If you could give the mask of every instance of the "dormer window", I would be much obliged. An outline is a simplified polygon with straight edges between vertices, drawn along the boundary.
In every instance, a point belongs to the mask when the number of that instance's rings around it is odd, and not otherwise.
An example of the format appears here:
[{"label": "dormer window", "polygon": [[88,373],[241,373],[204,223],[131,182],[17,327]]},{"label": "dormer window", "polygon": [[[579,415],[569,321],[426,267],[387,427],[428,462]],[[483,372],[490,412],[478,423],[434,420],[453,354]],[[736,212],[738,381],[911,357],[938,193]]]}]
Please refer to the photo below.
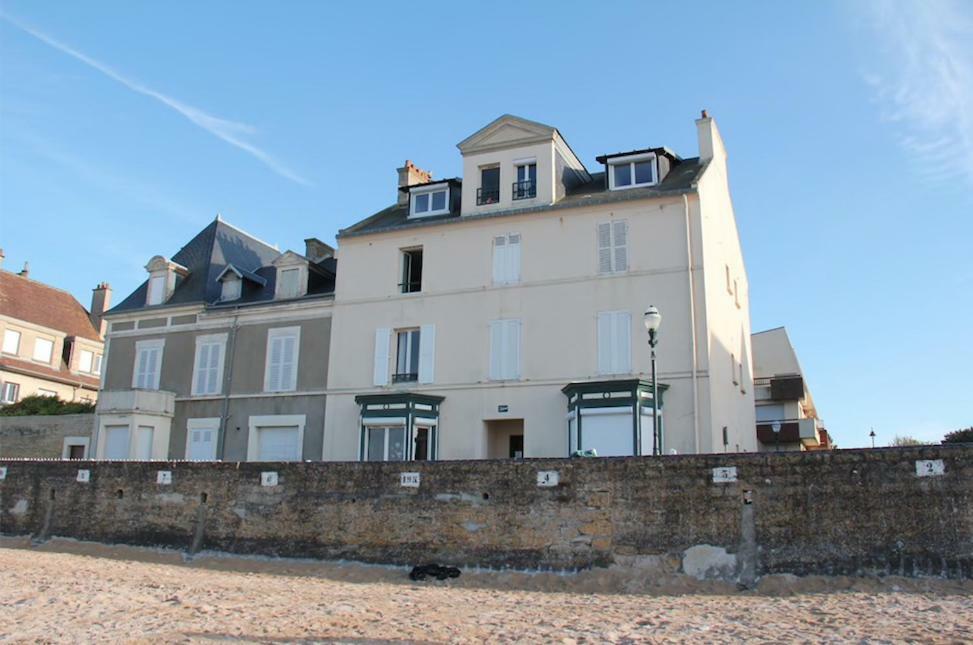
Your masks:
[{"label": "dormer window", "polygon": [[309,263],[307,258],[292,251],[287,251],[272,262],[276,269],[276,276],[275,299],[285,299],[301,297],[307,294]]},{"label": "dormer window", "polygon": [[158,305],[163,303],[165,299],[165,288],[166,276],[163,274],[151,276],[149,280],[146,305]]},{"label": "dormer window", "polygon": [[517,181],[513,184],[512,199],[515,200],[528,199],[536,197],[537,179],[537,171],[536,160],[532,159],[528,160],[515,161],[516,177]]},{"label": "dormer window", "polygon": [[266,279],[248,270],[239,268],[229,263],[218,276],[217,280],[221,285],[220,302],[239,300],[243,294],[243,284],[245,280],[258,287],[262,287],[266,285]]},{"label": "dormer window", "polygon": [[234,274],[231,273],[225,276],[222,281],[222,287],[220,301],[230,301],[239,299],[241,297],[242,289],[242,279]]},{"label": "dormer window", "polygon": [[162,256],[153,256],[145,267],[149,274],[145,302],[146,306],[159,305],[164,304],[172,295],[176,287],[177,277],[186,277],[189,272],[187,268]]},{"label": "dormer window", "polygon": [[657,160],[655,152],[614,158],[608,160],[609,190],[619,190],[639,187],[652,186],[658,183]]},{"label": "dormer window", "polygon": [[500,199],[500,169],[499,165],[493,165],[480,168],[481,180],[480,186],[477,191],[477,205],[486,205],[499,203]]},{"label": "dormer window", "polygon": [[411,202],[410,217],[423,217],[449,213],[449,186],[443,183],[434,185],[411,188]]}]

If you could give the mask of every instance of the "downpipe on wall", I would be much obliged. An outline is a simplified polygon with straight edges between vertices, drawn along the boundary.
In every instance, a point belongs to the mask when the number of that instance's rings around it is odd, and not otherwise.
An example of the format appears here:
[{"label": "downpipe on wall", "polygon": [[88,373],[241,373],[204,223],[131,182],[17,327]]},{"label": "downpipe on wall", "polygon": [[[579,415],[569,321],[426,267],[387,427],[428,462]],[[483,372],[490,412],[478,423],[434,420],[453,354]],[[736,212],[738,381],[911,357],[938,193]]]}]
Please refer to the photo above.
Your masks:
[{"label": "downpipe on wall", "polygon": [[694,260],[689,208],[687,194],[682,194],[684,210],[687,247],[687,267],[689,291],[689,302],[691,326],[691,379],[692,385],[694,444],[696,454],[700,452],[700,442],[698,386],[698,376],[697,331],[695,307],[695,297]]},{"label": "downpipe on wall", "polygon": [[235,354],[235,339],[239,326],[238,317],[238,313],[234,313],[233,322],[231,326],[227,345],[228,363],[224,377],[223,392],[223,398],[221,410],[218,446],[218,456],[219,460],[223,460],[225,456],[225,442],[227,430],[229,399],[232,382],[233,366]]}]

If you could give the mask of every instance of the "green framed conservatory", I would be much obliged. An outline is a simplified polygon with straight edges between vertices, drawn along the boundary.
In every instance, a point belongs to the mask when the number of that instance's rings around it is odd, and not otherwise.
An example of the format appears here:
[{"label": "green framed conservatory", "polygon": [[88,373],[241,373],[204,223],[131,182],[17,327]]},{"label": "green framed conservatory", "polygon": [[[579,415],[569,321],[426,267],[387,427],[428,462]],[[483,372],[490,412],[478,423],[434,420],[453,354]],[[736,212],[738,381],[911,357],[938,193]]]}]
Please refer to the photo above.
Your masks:
[{"label": "green framed conservatory", "polygon": [[665,448],[664,395],[669,385],[658,383],[659,400],[657,410],[653,403],[651,381],[640,379],[573,382],[561,389],[568,400],[567,428],[569,456],[576,451],[595,450],[598,456],[629,456],[653,454],[653,416],[657,411],[662,439],[661,454]]},{"label": "green framed conservatory", "polygon": [[438,459],[439,427],[439,410],[444,397],[403,392],[389,394],[361,395],[354,397],[360,408],[360,428],[359,461],[421,461]]}]

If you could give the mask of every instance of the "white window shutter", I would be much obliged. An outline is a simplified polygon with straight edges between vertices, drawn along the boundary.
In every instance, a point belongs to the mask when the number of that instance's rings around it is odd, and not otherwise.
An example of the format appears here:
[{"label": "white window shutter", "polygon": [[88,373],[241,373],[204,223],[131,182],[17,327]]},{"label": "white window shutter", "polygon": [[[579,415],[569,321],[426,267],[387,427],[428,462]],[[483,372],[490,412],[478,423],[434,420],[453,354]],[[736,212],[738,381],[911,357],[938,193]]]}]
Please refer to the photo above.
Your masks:
[{"label": "white window shutter", "polygon": [[600,312],[597,316],[597,333],[598,373],[603,375],[612,374],[612,327],[613,317],[611,312]]},{"label": "white window shutter", "polygon": [[268,361],[266,391],[279,391],[281,388],[281,366],[282,338],[274,336],[269,339],[270,345],[270,349]]},{"label": "white window shutter", "polygon": [[501,284],[505,281],[506,259],[507,255],[506,236],[498,236],[494,238],[493,261],[493,282],[496,284]]},{"label": "white window shutter", "polygon": [[207,392],[207,382],[210,344],[202,344],[198,346],[195,370],[195,383],[194,394],[198,394]]},{"label": "white window shutter", "polygon": [[373,384],[377,386],[384,386],[388,384],[389,376],[390,328],[377,328],[375,335],[375,348],[373,378]]},{"label": "white window shutter", "polygon": [[152,348],[149,352],[148,370],[149,374],[149,379],[151,382],[151,389],[159,389],[161,372],[160,350],[157,348]]},{"label": "white window shutter", "polygon": [[614,259],[613,272],[625,271],[628,269],[627,246],[627,221],[613,221],[613,229]]},{"label": "white window shutter", "polygon": [[435,347],[435,325],[430,324],[428,325],[422,325],[420,329],[420,351],[419,358],[418,379],[419,383],[434,383]]},{"label": "white window shutter", "polygon": [[293,336],[286,336],[281,338],[280,386],[280,389],[284,391],[293,391],[296,387],[297,350],[296,343],[297,339]]},{"label": "white window shutter", "polygon": [[223,351],[223,345],[219,343],[215,343],[210,346],[209,378],[208,387],[208,392],[212,394],[220,393],[221,387],[220,380],[221,376],[219,369],[221,360],[221,355]]},{"label": "white window shutter", "polygon": [[520,283],[521,255],[520,234],[511,234],[508,239],[506,252],[507,266],[506,281],[512,283]]},{"label": "white window shutter", "polygon": [[507,341],[509,350],[509,362],[506,368],[508,378],[519,379],[521,375],[521,343],[522,329],[520,320],[508,321],[508,336]]},{"label": "white window shutter", "polygon": [[597,238],[598,244],[598,253],[599,273],[610,273],[612,269],[611,227],[611,223],[599,223],[598,228]]},{"label": "white window shutter", "polygon": [[616,335],[615,346],[616,351],[614,369],[615,373],[620,374],[626,374],[631,372],[631,314],[628,312],[616,312],[615,317],[615,331]]},{"label": "white window shutter", "polygon": [[503,323],[505,322],[500,320],[490,321],[490,380],[499,380],[503,378],[502,362],[503,348]]}]

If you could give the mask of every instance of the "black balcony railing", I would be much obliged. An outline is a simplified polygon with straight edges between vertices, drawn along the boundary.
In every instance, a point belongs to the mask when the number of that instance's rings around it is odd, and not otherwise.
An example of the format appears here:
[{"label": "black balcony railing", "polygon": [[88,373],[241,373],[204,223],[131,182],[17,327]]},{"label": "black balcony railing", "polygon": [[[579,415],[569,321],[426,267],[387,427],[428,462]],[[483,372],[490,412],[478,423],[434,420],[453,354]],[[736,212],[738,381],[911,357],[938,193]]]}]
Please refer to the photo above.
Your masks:
[{"label": "black balcony railing", "polygon": [[414,382],[418,380],[418,373],[397,373],[392,375],[392,379],[393,383]]},{"label": "black balcony railing", "polygon": [[536,197],[536,181],[534,180],[517,181],[513,183],[513,200],[527,199]]},{"label": "black balcony railing", "polygon": [[494,204],[499,202],[499,189],[489,189],[479,188],[477,191],[477,205],[481,205]]}]

